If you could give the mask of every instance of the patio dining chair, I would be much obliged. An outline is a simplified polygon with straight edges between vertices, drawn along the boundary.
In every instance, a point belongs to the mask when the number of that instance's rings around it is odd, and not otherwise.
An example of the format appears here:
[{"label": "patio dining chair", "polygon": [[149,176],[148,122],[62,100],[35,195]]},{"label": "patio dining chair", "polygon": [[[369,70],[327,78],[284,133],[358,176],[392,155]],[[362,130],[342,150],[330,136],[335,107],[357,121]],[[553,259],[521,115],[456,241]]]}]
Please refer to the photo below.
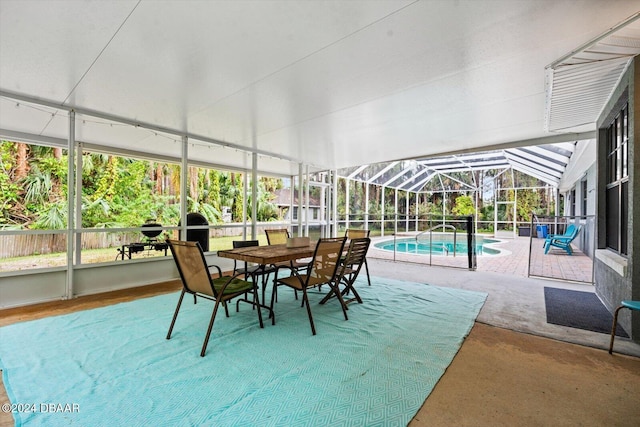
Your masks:
[{"label": "patio dining chair", "polygon": [[[284,245],[290,237],[288,229],[284,228],[282,229],[265,229],[268,245]],[[301,272],[301,270],[307,270],[309,266],[309,260],[298,261],[296,260],[284,262],[273,265],[275,270],[274,285],[275,290],[275,282],[277,279],[279,269],[284,268],[288,269],[292,272]],[[298,299],[297,290],[295,293],[295,298]],[[277,301],[277,290],[276,292],[276,303]]]},{"label": "patio dining chair", "polygon": [[288,229],[284,228],[285,229],[265,229],[265,233],[267,238],[268,244],[271,245],[286,244],[288,238],[290,237]]},{"label": "patio dining chair", "polygon": [[[219,267],[214,265],[208,265],[199,242],[172,240],[167,240],[182,281],[183,286],[166,339],[170,339],[185,294],[190,294],[194,296],[194,305],[199,297],[214,301],[214,306],[200,355],[204,357],[217,312],[220,304],[226,306],[228,301],[237,298],[253,305],[257,308],[258,318],[260,327],[263,328],[263,322],[260,308],[258,290],[256,284],[239,278],[239,273],[232,276],[225,276]],[[218,278],[213,278],[208,267],[217,267]],[[250,293],[253,294],[253,300],[249,300],[246,296]]]},{"label": "patio dining chair", "polygon": [[[345,238],[327,238],[318,240],[313,257],[306,274],[300,274],[296,269],[291,276],[275,280],[272,292],[271,307],[272,311],[274,303],[277,287],[283,285],[302,292],[302,305],[306,306],[308,316],[313,336],[316,335],[315,327],[308,297],[307,289],[317,287],[323,284],[328,284],[333,290],[337,286],[336,281],[338,268],[340,264],[340,259],[345,243]],[[346,304],[340,304],[346,321],[348,320],[346,309]]]},{"label": "patio dining chair", "polygon": [[[267,239],[269,245],[275,245],[286,244],[290,236],[288,229],[265,229],[265,232]],[[288,264],[293,269],[306,269],[308,266],[308,262],[300,261],[292,261],[284,264]]]},{"label": "patio dining chair", "polygon": [[[325,304],[330,298],[337,297],[340,301],[340,303],[346,305],[354,301],[362,304],[362,299],[354,287],[354,283],[358,276],[362,267],[366,261],[366,254],[371,241],[368,237],[351,240],[346,256],[342,259],[336,281],[336,286],[332,288],[328,294],[321,300],[320,304]],[[343,299],[350,294],[353,294],[353,297],[349,299]],[[340,285],[344,285],[344,289],[340,290]]]},{"label": "patio dining chair", "polygon": [[[348,228],[345,234],[346,238],[350,240],[352,239],[369,238],[370,230]],[[371,286],[370,274],[369,273],[367,261],[365,256],[364,265],[367,276],[368,285]]]},{"label": "patio dining chair", "polygon": [[[268,278],[270,274],[275,272],[276,268],[272,266],[258,265],[251,265],[250,267],[246,261],[243,267],[238,267],[238,261],[234,259],[234,274],[238,274],[242,275],[246,278],[251,277],[255,284],[259,276],[261,277],[262,291],[262,301],[264,302],[265,298],[266,286],[268,282]],[[259,240],[248,240],[246,241],[238,240],[232,242],[234,249],[238,248],[259,246]]]},{"label": "patio dining chair", "polygon": [[570,224],[567,228],[564,234],[560,235],[548,235],[545,240],[543,247],[544,247],[544,254],[546,254],[550,251],[551,247],[556,247],[562,249],[566,251],[568,255],[572,255],[573,252],[571,247],[571,243],[577,236],[581,230],[581,226],[577,226],[574,224]]}]

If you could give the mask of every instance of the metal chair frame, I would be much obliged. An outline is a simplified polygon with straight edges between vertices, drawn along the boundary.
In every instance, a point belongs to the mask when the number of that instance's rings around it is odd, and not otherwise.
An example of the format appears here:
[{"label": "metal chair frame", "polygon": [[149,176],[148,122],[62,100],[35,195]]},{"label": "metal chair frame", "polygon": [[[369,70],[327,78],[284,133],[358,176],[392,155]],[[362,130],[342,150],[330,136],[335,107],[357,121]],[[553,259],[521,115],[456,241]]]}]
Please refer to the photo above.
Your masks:
[{"label": "metal chair frame", "polygon": [[[231,276],[225,276],[217,265],[207,265],[206,259],[199,242],[167,240],[181,278],[183,286],[166,338],[170,340],[185,294],[192,294],[196,305],[198,296],[215,302],[200,355],[204,357],[219,306],[223,304],[228,317],[227,302],[237,297],[257,308],[260,329],[264,327],[260,308],[259,293],[256,284],[238,278],[239,274]],[[209,267],[216,267],[218,275],[217,279],[212,278]],[[253,293],[253,302],[247,298],[247,293]]]},{"label": "metal chair frame", "polygon": [[[291,276],[284,278],[275,280],[272,295],[270,308],[273,309],[277,287],[283,285],[302,291],[302,305],[306,305],[307,312],[313,336],[317,335],[309,302],[307,289],[317,287],[323,284],[328,284],[332,289],[336,288],[337,273],[340,265],[340,256],[343,250],[346,238],[328,238],[318,240],[312,260],[309,264],[309,268],[306,274],[300,274],[296,269]],[[338,289],[336,293],[341,302],[341,305],[345,320],[349,320],[346,311],[346,306]]]},{"label": "metal chair frame", "polygon": [[[350,240],[353,239],[365,238],[369,238],[370,230],[356,229],[348,228],[345,233],[345,237]],[[367,260],[365,256],[364,263],[365,269],[367,276],[368,285],[371,286],[371,282],[370,277]]]},{"label": "metal chair frame", "polygon": [[[354,284],[366,260],[366,254],[371,241],[368,237],[351,240],[347,254],[341,262],[341,266],[336,281],[336,287],[332,288],[328,294],[321,300],[320,304],[324,304],[331,298],[340,296],[341,303],[343,301],[345,306],[348,310],[347,304],[356,301],[361,304],[363,302],[360,296],[354,287]],[[343,298],[351,293],[354,296],[348,300]],[[346,287],[340,291],[338,290],[341,283]]]},{"label": "metal chair frame", "polygon": [[[247,262],[244,262],[244,268],[237,268],[238,261],[234,259],[234,274],[238,273],[244,275],[244,277],[250,276],[255,283],[258,276],[262,276],[262,301],[265,302],[266,287],[268,280],[270,274],[277,272],[277,268],[273,266],[257,265],[249,267]],[[259,246],[259,240],[249,240],[245,241],[239,240],[232,242],[234,250],[236,248]],[[268,309],[268,307],[263,305],[263,307]],[[270,312],[270,317],[273,315]],[[236,302],[239,304],[240,300]]]}]

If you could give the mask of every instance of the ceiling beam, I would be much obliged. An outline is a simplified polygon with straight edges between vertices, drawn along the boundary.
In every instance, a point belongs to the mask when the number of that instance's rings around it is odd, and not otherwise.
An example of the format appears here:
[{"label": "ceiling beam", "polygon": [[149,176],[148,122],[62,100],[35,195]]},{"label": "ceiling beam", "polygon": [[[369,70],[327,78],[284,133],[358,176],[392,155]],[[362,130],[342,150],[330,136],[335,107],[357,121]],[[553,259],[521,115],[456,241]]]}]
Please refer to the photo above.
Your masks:
[{"label": "ceiling beam", "polygon": [[49,100],[37,98],[4,90],[0,90],[0,97],[5,97],[19,101],[42,105],[65,111],[74,111],[78,114],[90,116],[106,120],[130,125],[134,127],[139,127],[151,130],[196,140],[220,146],[232,148],[243,151],[260,155],[271,157],[296,163],[301,163],[300,159],[272,152],[245,146],[240,144],[228,142],[193,133],[183,131],[150,123],[127,118],[80,107],[63,104]]}]

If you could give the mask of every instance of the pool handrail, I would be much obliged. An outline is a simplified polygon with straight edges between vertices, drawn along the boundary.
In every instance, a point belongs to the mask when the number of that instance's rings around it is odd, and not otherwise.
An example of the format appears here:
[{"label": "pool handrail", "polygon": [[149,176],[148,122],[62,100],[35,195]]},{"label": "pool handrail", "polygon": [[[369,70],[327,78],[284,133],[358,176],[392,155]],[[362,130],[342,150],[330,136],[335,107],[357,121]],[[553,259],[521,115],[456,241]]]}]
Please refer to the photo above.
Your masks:
[{"label": "pool handrail", "polygon": [[433,230],[438,228],[449,229],[454,229],[453,255],[455,258],[456,254],[457,232],[456,227],[452,225],[448,224],[439,224],[432,227],[416,235],[416,242],[419,243],[419,237],[425,233],[429,233],[429,243],[431,248],[432,238],[432,234]]}]

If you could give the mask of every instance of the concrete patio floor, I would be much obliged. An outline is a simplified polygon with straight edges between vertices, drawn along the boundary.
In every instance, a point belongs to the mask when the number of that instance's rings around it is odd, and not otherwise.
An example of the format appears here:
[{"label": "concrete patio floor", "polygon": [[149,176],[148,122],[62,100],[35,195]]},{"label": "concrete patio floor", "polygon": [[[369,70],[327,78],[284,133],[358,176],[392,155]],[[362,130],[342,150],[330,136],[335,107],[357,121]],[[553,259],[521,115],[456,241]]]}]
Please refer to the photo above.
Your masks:
[{"label": "concrete patio floor", "polygon": [[[447,287],[487,292],[488,297],[478,317],[477,322],[506,329],[596,348],[608,350],[610,335],[546,323],[546,312],[544,296],[544,286],[590,292],[595,292],[592,285],[530,277],[526,277],[526,259],[523,267],[521,259],[514,258],[511,262],[506,258],[491,266],[495,271],[488,271],[490,264],[486,264],[484,271],[479,265],[477,271],[388,260],[376,258],[372,252],[368,259],[369,270],[371,275]],[[615,337],[615,352],[640,357],[640,345],[628,339]]]}]

